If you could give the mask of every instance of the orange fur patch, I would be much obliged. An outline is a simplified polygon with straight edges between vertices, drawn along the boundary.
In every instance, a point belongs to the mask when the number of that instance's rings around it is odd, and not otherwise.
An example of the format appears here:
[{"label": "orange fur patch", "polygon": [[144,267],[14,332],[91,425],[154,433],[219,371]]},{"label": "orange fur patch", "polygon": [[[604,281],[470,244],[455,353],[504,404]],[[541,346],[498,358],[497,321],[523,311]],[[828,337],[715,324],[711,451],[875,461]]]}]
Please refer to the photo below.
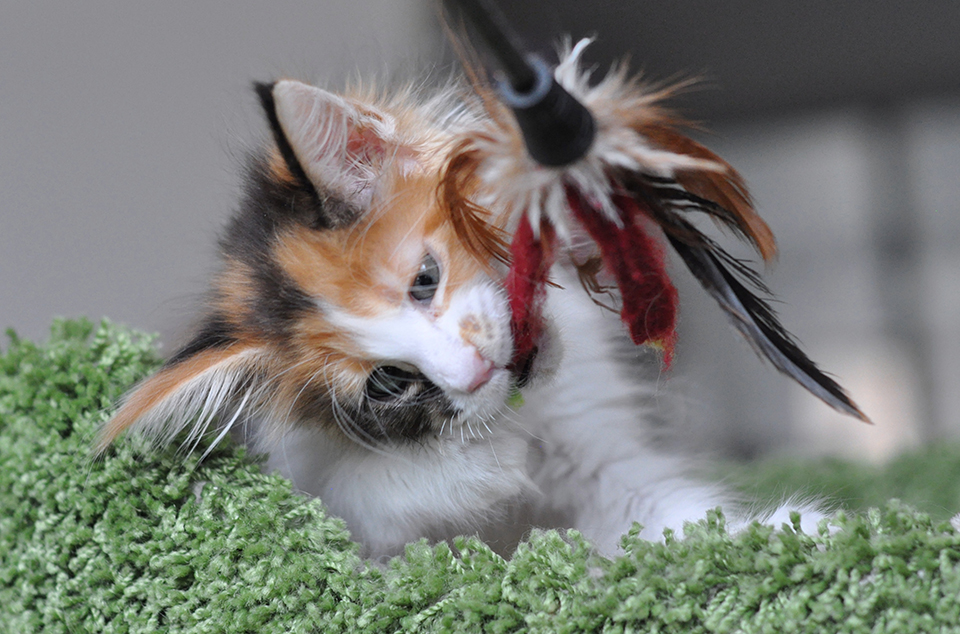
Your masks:
[{"label": "orange fur patch", "polygon": [[267,168],[271,176],[277,181],[283,183],[293,183],[295,179],[287,164],[276,147],[272,147],[269,151],[267,159]]},{"label": "orange fur patch", "polygon": [[253,273],[247,265],[233,258],[226,259],[224,269],[215,281],[214,288],[216,292],[215,297],[220,314],[230,321],[234,328],[242,335],[243,317],[250,312],[253,304],[256,300],[256,291],[251,278]]},{"label": "orange fur patch", "polygon": [[279,236],[273,250],[274,258],[296,284],[311,296],[358,316],[371,318],[396,309],[405,301],[411,284],[426,253],[431,253],[441,265],[442,277],[441,288],[432,308],[436,313],[445,310],[450,294],[485,270],[486,263],[472,253],[464,254],[460,237],[449,211],[435,197],[438,185],[436,177],[424,173],[405,176],[393,175],[374,202],[373,208],[358,223],[343,229],[319,232],[305,227],[295,227]]}]

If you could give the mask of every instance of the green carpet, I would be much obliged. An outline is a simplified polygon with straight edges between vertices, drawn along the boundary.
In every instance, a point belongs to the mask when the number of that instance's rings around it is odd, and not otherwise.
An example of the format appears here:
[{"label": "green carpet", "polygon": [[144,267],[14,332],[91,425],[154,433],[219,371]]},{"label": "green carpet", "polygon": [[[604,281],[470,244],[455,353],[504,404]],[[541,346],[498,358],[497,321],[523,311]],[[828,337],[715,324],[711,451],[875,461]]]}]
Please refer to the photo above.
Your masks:
[{"label": "green carpet", "polygon": [[[117,396],[159,364],[150,339],[115,326],[63,321],[55,324],[49,343],[39,346],[12,336],[0,359],[0,632],[266,632],[405,631],[576,632],[960,632],[960,537],[945,520],[959,509],[960,449],[951,446],[905,457],[883,470],[843,463],[773,463],[764,467],[736,468],[730,478],[746,488],[774,492],[799,488],[835,496],[849,508],[877,506],[872,510],[838,516],[833,534],[810,536],[756,526],[731,538],[722,529],[722,517],[715,514],[660,544],[625,536],[626,555],[613,561],[597,558],[576,533],[537,532],[507,561],[474,539],[458,541],[455,548],[417,544],[383,569],[364,563],[340,521],[326,517],[321,502],[296,496],[283,478],[263,474],[238,446],[224,446],[201,464],[172,452],[141,452],[128,440],[97,462],[89,457],[90,442]],[[896,494],[913,504],[885,501]]]}]

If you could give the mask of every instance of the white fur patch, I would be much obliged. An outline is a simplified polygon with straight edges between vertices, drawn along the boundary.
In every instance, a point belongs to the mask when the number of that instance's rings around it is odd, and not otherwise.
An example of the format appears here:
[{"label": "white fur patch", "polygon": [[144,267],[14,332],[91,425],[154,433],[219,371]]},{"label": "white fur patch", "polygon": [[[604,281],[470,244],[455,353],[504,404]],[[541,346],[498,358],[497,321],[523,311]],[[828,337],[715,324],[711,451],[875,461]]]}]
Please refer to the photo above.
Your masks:
[{"label": "white fur patch", "polygon": [[[505,368],[512,354],[512,340],[509,325],[509,313],[503,292],[490,281],[478,281],[467,288],[462,288],[450,299],[448,309],[438,316],[423,307],[406,302],[394,310],[373,318],[356,316],[330,306],[324,306],[324,311],[331,323],[350,333],[355,343],[371,359],[386,364],[407,364],[416,368],[443,390],[454,406],[461,410],[463,421],[489,418],[503,408],[511,383],[510,374]],[[489,379],[479,389],[471,389],[479,376],[489,372]],[[471,334],[468,342],[462,332],[465,322],[471,325]]]},{"label": "white fur patch", "polygon": [[298,429],[286,434],[278,444],[260,447],[270,453],[268,467],[278,469],[293,481],[295,488],[321,498],[330,511],[345,520],[355,539],[362,544],[366,555],[376,557],[400,553],[406,543],[425,537],[437,539],[456,534],[473,532],[501,514],[503,505],[534,490],[526,469],[527,443],[517,430],[500,429],[484,438],[461,441],[460,437],[431,437],[420,443],[392,447],[382,452],[372,452],[336,435],[319,430]]}]

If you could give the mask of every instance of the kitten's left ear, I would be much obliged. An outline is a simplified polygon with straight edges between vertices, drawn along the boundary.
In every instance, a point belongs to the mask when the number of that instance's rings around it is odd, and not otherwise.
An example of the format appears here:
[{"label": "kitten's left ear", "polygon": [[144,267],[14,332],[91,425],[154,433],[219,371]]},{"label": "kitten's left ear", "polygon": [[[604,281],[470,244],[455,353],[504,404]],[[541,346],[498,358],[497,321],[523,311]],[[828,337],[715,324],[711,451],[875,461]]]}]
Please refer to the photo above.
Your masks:
[{"label": "kitten's left ear", "polygon": [[[233,416],[226,422],[216,444],[236,421],[245,407],[252,408],[249,378],[262,369],[262,362],[269,355],[262,347],[252,344],[236,344],[227,346],[209,348],[168,365],[143,382],[124,398],[121,407],[101,429],[94,453],[99,456],[123,432],[133,429],[161,444],[168,443],[183,430],[189,430],[187,443],[195,444],[217,417],[232,411]],[[238,401],[244,385],[249,387]]]},{"label": "kitten's left ear", "polygon": [[369,104],[363,104],[296,81],[282,80],[272,84],[257,84],[256,88],[269,120],[281,153],[294,175],[314,187],[322,199],[332,195],[358,210],[362,210],[369,205],[376,180],[380,175],[387,160],[397,155],[400,150],[394,118]]}]

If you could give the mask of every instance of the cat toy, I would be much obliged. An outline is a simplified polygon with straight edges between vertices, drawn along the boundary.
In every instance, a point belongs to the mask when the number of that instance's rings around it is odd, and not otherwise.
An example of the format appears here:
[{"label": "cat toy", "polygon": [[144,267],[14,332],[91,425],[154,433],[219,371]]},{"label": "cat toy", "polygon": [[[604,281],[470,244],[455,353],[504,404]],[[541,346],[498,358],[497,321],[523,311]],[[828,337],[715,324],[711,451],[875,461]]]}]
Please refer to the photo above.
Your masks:
[{"label": "cat toy", "polygon": [[614,279],[621,298],[620,315],[635,344],[652,344],[662,350],[665,364],[671,363],[675,341],[678,294],[665,269],[666,252],[657,236],[661,234],[756,352],[834,409],[870,422],[844,391],[803,353],[762,296],[770,293],[748,263],[727,253],[691,221],[691,213],[704,214],[752,245],[766,263],[773,259],[777,250],[772,232],[755,211],[743,179],[730,165],[707,148],[677,131],[682,122],[658,104],[670,91],[645,91],[620,68],[593,85],[579,64],[587,39],[568,49],[554,69],[537,56],[527,54],[497,8],[485,0],[459,0],[455,3],[483,40],[499,66],[495,81],[497,96],[513,117],[497,116],[491,128],[468,142],[480,193],[507,207],[514,223],[506,284],[510,302],[515,350],[513,365],[522,373],[535,359],[550,268],[563,246],[570,247],[574,234],[586,233],[599,249],[599,258],[577,264],[588,291],[596,293],[604,289],[597,276],[601,268]]}]

